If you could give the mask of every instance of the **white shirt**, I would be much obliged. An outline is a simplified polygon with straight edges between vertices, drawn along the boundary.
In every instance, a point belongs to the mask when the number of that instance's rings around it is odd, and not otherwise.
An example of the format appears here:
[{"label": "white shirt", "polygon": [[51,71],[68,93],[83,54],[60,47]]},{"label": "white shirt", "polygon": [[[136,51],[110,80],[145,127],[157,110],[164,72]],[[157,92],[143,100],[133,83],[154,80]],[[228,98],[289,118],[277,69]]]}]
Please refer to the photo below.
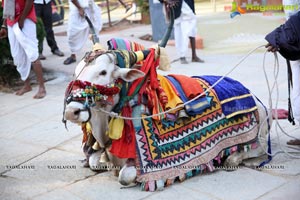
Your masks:
[{"label": "white shirt", "polygon": [[37,4],[44,4],[44,1],[47,5],[51,0],[34,0],[34,3]]}]

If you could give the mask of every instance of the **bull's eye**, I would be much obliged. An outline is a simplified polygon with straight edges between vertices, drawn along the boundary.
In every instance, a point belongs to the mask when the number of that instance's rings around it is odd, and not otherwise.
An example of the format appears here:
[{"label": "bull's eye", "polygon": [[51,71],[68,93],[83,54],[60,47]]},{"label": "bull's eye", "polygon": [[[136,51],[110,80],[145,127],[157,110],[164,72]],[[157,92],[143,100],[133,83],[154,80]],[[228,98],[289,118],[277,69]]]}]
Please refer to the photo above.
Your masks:
[{"label": "bull's eye", "polygon": [[103,70],[98,74],[104,76],[108,73],[104,70]]}]

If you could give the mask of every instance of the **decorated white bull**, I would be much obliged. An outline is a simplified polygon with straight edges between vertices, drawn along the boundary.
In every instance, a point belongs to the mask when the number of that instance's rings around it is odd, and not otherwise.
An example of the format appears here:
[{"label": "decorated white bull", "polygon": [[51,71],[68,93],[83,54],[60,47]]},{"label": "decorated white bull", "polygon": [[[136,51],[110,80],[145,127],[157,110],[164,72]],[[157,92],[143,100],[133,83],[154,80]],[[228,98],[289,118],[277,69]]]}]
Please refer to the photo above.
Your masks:
[{"label": "decorated white bull", "polygon": [[[143,190],[151,191],[162,188],[171,184],[177,179],[181,181],[194,175],[205,172],[211,172],[217,167],[235,168],[246,159],[263,156],[267,147],[267,137],[270,125],[267,108],[239,82],[227,77],[209,76],[198,76],[190,77],[174,74],[166,76],[158,75],[156,69],[159,63],[158,48],[135,52],[126,50],[105,50],[96,43],[93,50],[77,66],[75,72],[76,79],[70,83],[66,91],[66,102],[64,114],[65,120],[82,124],[84,135],[84,150],[87,156],[88,164],[92,170],[107,168],[120,169],[119,182],[124,185],[132,183],[140,183]],[[142,61],[141,67],[135,68],[135,63]]]}]

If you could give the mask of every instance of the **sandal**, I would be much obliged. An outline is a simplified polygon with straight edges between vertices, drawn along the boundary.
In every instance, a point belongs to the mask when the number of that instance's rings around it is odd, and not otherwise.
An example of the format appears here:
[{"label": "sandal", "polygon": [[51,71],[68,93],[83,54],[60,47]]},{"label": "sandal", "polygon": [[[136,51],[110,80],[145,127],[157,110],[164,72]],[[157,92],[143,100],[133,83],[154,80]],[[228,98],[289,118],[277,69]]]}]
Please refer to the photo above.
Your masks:
[{"label": "sandal", "polygon": [[185,57],[180,57],[180,60],[181,64],[188,64],[188,63]]},{"label": "sandal", "polygon": [[66,65],[68,65],[72,63],[76,62],[76,58],[74,58],[71,56],[67,58],[63,63]]}]

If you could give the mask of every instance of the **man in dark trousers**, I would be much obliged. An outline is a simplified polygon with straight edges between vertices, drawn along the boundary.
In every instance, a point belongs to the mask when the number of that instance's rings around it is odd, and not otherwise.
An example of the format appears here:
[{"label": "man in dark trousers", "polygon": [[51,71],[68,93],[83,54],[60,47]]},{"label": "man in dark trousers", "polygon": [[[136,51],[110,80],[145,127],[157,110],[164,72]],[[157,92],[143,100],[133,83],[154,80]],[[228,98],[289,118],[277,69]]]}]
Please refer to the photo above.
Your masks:
[{"label": "man in dark trousers", "polygon": [[[34,0],[34,4],[36,15],[36,16],[41,18],[43,22],[45,28],[46,34],[46,39],[48,44],[51,49],[51,52],[56,55],[62,57],[60,56],[64,56],[64,53],[60,51],[55,40],[52,24],[52,13],[51,0]],[[42,61],[43,60],[47,58],[41,53],[43,52],[38,52],[40,53],[39,57]],[[43,47],[42,50],[40,51],[43,51]]]}]

